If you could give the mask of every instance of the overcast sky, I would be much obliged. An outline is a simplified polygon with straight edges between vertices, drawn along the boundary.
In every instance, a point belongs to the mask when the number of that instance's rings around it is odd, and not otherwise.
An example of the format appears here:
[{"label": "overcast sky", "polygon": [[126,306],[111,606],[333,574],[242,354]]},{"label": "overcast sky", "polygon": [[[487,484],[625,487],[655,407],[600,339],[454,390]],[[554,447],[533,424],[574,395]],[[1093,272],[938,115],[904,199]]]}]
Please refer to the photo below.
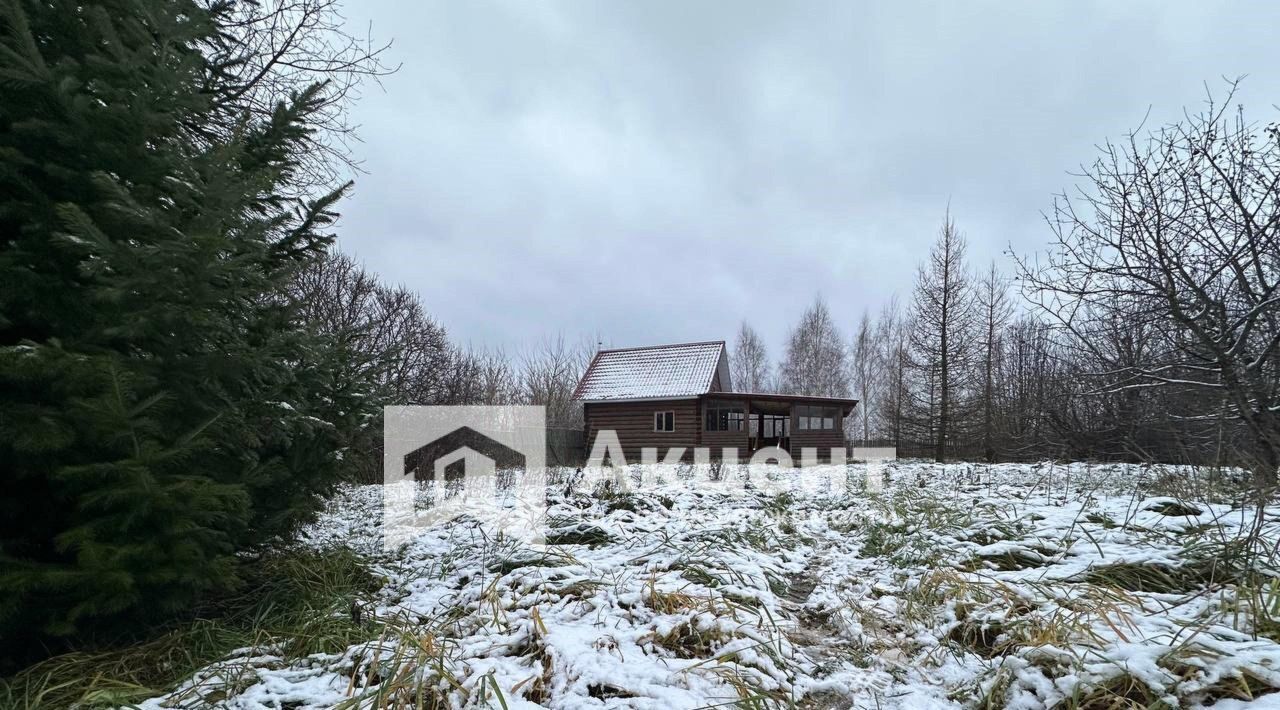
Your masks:
[{"label": "overcast sky", "polygon": [[776,357],[788,330],[819,292],[848,333],[864,309],[876,310],[895,294],[908,297],[916,264],[933,240],[947,204],[969,241],[971,263],[1009,265],[1003,251],[1041,248],[1049,235],[1040,214],[1074,179],[1067,173],[1095,155],[1094,145],[1137,126],[1150,109],[1153,124],[1200,106],[1208,86],[1220,93],[1223,76],[1249,75],[1239,96],[1254,119],[1273,121],[1280,98],[1280,3],[1138,2],[877,3],[609,2],[351,0],[346,11],[353,24],[395,41],[389,60],[403,69],[367,91],[354,111],[364,142],[355,149],[366,170],[344,208],[339,244],[389,281],[411,286],[457,342],[515,350],[547,334],[600,338],[615,346],[712,339],[731,339],[743,318],[760,331]]}]

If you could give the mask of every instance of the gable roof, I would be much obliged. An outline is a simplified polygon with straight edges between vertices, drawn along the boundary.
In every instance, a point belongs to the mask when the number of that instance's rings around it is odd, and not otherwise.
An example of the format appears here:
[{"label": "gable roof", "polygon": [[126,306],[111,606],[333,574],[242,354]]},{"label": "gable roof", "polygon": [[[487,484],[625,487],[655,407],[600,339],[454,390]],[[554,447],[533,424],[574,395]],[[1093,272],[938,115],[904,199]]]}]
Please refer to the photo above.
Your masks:
[{"label": "gable roof", "polygon": [[724,340],[704,342],[605,350],[597,353],[574,392],[574,399],[593,401],[695,397],[713,390],[731,390]]}]

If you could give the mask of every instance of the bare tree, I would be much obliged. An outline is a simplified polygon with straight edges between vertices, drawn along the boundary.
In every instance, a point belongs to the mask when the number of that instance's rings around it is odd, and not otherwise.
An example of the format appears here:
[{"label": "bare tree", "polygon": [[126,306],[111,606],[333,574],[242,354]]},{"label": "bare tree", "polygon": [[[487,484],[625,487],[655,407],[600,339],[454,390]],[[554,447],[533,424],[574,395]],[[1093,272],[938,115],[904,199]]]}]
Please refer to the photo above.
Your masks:
[{"label": "bare tree", "polygon": [[[339,355],[325,368],[332,373],[334,391],[352,394],[377,406],[389,404],[422,404],[440,402],[451,359],[451,349],[444,330],[427,314],[416,294],[402,287],[385,286],[349,256],[333,251],[314,257],[295,273],[282,298],[288,303],[297,322],[333,343]],[[382,451],[381,428],[376,419],[349,433],[347,464],[358,481],[373,482],[381,480]],[[300,352],[294,357],[305,358],[308,353]]]},{"label": "bare tree", "polygon": [[912,323],[911,345],[914,362],[927,386],[919,396],[924,403],[926,428],[935,443],[935,459],[942,462],[945,458],[959,391],[969,383],[976,311],[972,290],[965,262],[966,242],[956,228],[948,210],[944,223],[926,262],[918,269],[911,310]]},{"label": "bare tree", "polygon": [[370,397],[379,397],[391,404],[429,403],[436,400],[440,390],[440,377],[449,358],[449,346],[445,330],[427,314],[416,294],[402,287],[390,287],[382,284],[348,255],[330,252],[308,262],[293,278],[287,294],[298,320],[337,344],[345,354],[343,365],[344,379],[352,386],[375,385],[379,391],[365,393]]},{"label": "bare tree", "polygon": [[511,361],[501,349],[455,348],[451,350],[448,361],[444,364],[438,378],[440,382],[437,403],[456,405],[500,405],[520,403],[523,399],[520,378]]},{"label": "bare tree", "polygon": [[911,324],[905,320],[896,297],[885,305],[876,323],[874,341],[878,348],[878,359],[883,369],[877,398],[879,405],[875,410],[875,424],[877,432],[892,440],[895,446],[901,446],[906,420],[906,410],[909,400],[909,372],[910,368],[909,335],[912,329]]},{"label": "bare tree", "polygon": [[376,80],[396,70],[382,62],[390,43],[375,43],[370,36],[359,37],[347,31],[339,0],[279,0],[227,3],[216,0],[201,0],[211,10],[219,31],[209,41],[204,51],[211,68],[210,97],[221,119],[188,127],[196,134],[213,136],[235,131],[246,115],[270,121],[280,101],[319,88],[312,100],[314,109],[308,121],[311,128],[301,157],[305,177],[300,181],[307,189],[334,184],[343,170],[357,167],[349,148],[356,135],[347,111],[365,81]]},{"label": "bare tree", "polygon": [[745,392],[765,392],[770,390],[771,386],[770,364],[764,342],[747,322],[743,320],[739,329],[730,361],[732,382],[736,391]]},{"label": "bare tree", "polygon": [[995,424],[997,403],[995,379],[999,370],[999,358],[1001,354],[1001,341],[1004,331],[1013,315],[1013,308],[1009,297],[1006,280],[998,273],[994,261],[978,282],[975,294],[980,331],[978,338],[979,355],[981,359],[982,377],[979,401],[982,418],[981,442],[983,453],[987,461],[994,461],[996,457]]},{"label": "bare tree", "polygon": [[863,441],[869,440],[874,407],[874,392],[876,391],[877,379],[882,373],[879,350],[876,345],[874,327],[868,313],[864,311],[853,339],[850,355],[851,378],[853,390],[860,402],[853,412],[854,423],[860,428]]},{"label": "bare tree", "polygon": [[[1069,363],[1053,337],[1053,329],[1035,317],[1023,316],[1008,326],[1001,341],[1001,353],[997,362],[998,374],[995,378],[995,412],[996,424],[1006,436],[1012,450],[998,453],[1016,458],[1041,458],[1068,454],[1063,434],[1080,428],[1072,422],[1072,407],[1077,401],[1071,388],[1071,378],[1068,373]],[[1085,455],[1098,456],[1094,450]]]},{"label": "bare tree", "polygon": [[783,391],[794,394],[840,397],[849,396],[849,387],[846,361],[847,355],[844,341],[838,330],[823,299],[818,296],[790,335],[785,359],[779,371]]},{"label": "bare tree", "polygon": [[1226,417],[1248,430],[1258,459],[1255,469],[1260,478],[1273,483],[1280,458],[1280,153],[1280,132],[1275,124],[1260,126],[1246,122],[1242,109],[1228,113],[1229,98],[1220,105],[1210,100],[1205,111],[1141,137],[1135,131],[1119,144],[1105,143],[1097,160],[1082,173],[1086,184],[1075,196],[1061,195],[1049,220],[1057,240],[1042,261],[1019,259],[1025,293],[1100,363],[1113,359],[1089,335],[1111,323],[1127,329],[1149,328],[1152,336],[1136,361],[1096,372],[1093,394],[1142,391],[1155,388],[1188,392],[1194,409],[1183,418],[1211,422]]},{"label": "bare tree", "polygon": [[523,403],[545,406],[547,411],[547,424],[552,427],[571,429],[581,428],[583,423],[581,403],[573,400],[572,395],[590,359],[591,349],[580,345],[576,346],[569,344],[561,334],[543,340],[535,347],[525,352],[521,359],[520,380]]},{"label": "bare tree", "polygon": [[481,386],[483,367],[482,355],[468,350],[452,348],[441,372],[441,386],[437,401],[441,405],[483,404],[483,391]]},{"label": "bare tree", "polygon": [[468,373],[472,381],[464,388],[468,393],[470,404],[493,405],[502,405],[516,403],[522,398],[520,377],[510,360],[502,349],[472,349],[465,355],[469,360]]}]

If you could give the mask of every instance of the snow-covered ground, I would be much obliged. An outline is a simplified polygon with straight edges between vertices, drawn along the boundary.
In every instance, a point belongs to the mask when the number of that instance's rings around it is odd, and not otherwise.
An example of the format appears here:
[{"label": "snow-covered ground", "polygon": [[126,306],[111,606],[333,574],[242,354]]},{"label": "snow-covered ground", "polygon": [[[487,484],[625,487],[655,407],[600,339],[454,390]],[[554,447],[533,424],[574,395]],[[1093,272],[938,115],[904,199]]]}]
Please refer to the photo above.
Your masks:
[{"label": "snow-covered ground", "polygon": [[174,694],[146,702],[145,707],[384,707],[686,708],[718,705],[889,708],[1009,707],[1013,708],[1280,707],[1280,586],[1273,565],[1280,538],[1280,506],[1258,511],[1233,500],[1232,485],[1205,471],[1120,465],[943,465],[897,462],[871,481],[862,466],[774,469],[745,482],[739,469],[635,467],[627,484],[592,482],[565,470],[550,490],[547,510],[554,543],[541,550],[490,535],[466,518],[428,529],[396,554],[380,549],[380,488],[348,488],[306,537],[308,546],[344,544],[369,554],[387,582],[361,614],[370,620],[371,638],[340,653],[285,662],[265,650],[247,650],[200,673]]}]

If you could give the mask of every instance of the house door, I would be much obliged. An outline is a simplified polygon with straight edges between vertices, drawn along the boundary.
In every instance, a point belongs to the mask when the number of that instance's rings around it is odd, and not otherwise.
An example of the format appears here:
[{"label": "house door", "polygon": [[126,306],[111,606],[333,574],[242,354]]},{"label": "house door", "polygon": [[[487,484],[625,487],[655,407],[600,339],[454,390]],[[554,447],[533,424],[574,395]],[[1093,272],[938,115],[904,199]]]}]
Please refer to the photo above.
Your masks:
[{"label": "house door", "polygon": [[790,421],[790,416],[785,414],[778,414],[756,413],[751,418],[753,450],[768,447],[778,447],[789,451]]}]

